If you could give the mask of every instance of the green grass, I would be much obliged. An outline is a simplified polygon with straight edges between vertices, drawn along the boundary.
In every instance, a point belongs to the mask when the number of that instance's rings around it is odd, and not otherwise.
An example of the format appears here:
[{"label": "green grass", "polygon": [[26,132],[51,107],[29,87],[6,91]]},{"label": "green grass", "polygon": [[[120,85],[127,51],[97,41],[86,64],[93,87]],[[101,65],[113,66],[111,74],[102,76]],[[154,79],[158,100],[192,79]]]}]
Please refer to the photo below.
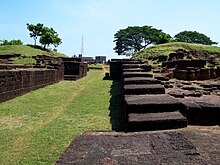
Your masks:
[{"label": "green grass", "polygon": [[0,104],[0,164],[54,164],[76,136],[88,130],[111,130],[109,111],[110,89],[112,81],[103,81],[104,73],[102,70],[90,70],[88,76],[77,81],[62,81],[56,84],[45,87],[31,92],[25,95]]},{"label": "green grass", "polygon": [[27,56],[45,55],[48,55],[56,57],[66,57],[66,55],[53,51],[45,51],[38,49],[32,48],[31,46],[23,45],[0,45],[0,55],[9,54],[19,54]]},{"label": "green grass", "polygon": [[0,45],[0,57],[1,55],[10,54],[21,54],[22,56],[20,57],[10,58],[15,61],[12,63],[17,64],[31,64],[35,63],[35,60],[31,58],[32,56],[41,55],[46,55],[56,57],[67,57],[67,56],[58,52],[52,51],[44,51],[40,49],[34,48],[30,46],[26,45]]},{"label": "green grass", "polygon": [[103,68],[103,64],[90,64],[88,65],[89,69],[102,69]]},{"label": "green grass", "polygon": [[179,42],[171,42],[173,43],[162,44],[149,47],[137,53],[133,56],[133,58],[144,59],[148,59],[146,58],[158,56],[162,54],[164,55],[168,55],[172,52],[178,49],[183,49],[191,52],[192,56],[196,58],[202,58],[202,59],[206,58],[210,58],[211,56],[216,58],[220,58],[220,47],[214,46],[205,45],[199,44],[194,44]]}]

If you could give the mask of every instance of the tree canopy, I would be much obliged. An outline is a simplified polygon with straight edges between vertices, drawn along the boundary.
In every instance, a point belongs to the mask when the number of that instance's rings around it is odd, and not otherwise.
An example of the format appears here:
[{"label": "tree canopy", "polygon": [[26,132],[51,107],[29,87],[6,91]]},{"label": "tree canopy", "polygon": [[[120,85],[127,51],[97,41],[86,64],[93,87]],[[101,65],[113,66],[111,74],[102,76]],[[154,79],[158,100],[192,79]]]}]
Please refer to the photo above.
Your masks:
[{"label": "tree canopy", "polygon": [[202,44],[208,45],[217,44],[217,42],[213,42],[210,38],[205,35],[201,33],[199,33],[195,31],[183,31],[179,33],[174,36],[174,41],[181,42],[193,43]]},{"label": "tree canopy", "polygon": [[62,43],[62,42],[57,33],[53,28],[44,27],[42,31],[42,36],[40,38],[40,42],[44,47],[45,48],[49,46],[51,44],[53,44],[55,48]]},{"label": "tree canopy", "polygon": [[36,41],[38,37],[42,35],[43,25],[44,27],[44,25],[40,23],[36,24],[37,25],[27,23],[26,26],[27,24],[27,28],[30,32],[29,35],[30,33],[30,37],[34,39],[34,43],[36,46]]},{"label": "tree canopy", "polygon": [[36,41],[39,36],[40,38],[39,42],[45,47],[43,48],[49,47],[50,44],[54,45],[55,48],[59,46],[62,42],[61,38],[59,38],[59,36],[57,32],[52,28],[45,27],[43,24],[39,23],[35,25],[31,24],[27,24],[27,28],[30,32],[30,37],[33,37],[35,41],[35,45],[36,45]]},{"label": "tree canopy", "polygon": [[128,56],[145,48],[149,45],[151,44],[155,44],[168,43],[171,38],[171,36],[170,35],[163,32],[162,31],[152,27],[153,26],[144,26],[140,27],[138,26],[134,26],[132,27],[130,26],[125,29],[120,29],[114,36],[115,40],[114,41],[116,45],[114,49],[117,54],[120,55],[126,55]]}]

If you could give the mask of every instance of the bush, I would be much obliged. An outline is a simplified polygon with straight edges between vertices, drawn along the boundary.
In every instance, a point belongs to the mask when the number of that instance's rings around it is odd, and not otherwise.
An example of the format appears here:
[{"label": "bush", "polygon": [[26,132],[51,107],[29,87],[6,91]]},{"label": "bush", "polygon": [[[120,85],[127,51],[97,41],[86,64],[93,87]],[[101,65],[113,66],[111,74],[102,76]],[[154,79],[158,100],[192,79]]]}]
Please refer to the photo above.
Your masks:
[{"label": "bush", "polygon": [[23,42],[20,40],[10,40],[12,41],[4,40],[0,40],[0,45],[23,45]]}]

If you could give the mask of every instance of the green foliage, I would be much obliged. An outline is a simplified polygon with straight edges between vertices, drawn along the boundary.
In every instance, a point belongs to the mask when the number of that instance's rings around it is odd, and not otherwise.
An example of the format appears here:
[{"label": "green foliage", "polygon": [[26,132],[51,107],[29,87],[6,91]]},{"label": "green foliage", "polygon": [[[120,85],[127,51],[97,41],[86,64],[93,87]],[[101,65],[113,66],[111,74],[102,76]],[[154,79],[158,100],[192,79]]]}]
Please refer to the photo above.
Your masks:
[{"label": "green foliage", "polygon": [[59,46],[62,42],[60,38],[59,37],[58,33],[52,28],[44,27],[44,25],[40,23],[36,24],[37,25],[29,24],[27,22],[27,28],[30,32],[30,37],[34,38],[35,44],[36,46],[36,41],[39,36],[40,38],[40,43],[45,47],[43,48],[49,47],[50,44],[54,45],[55,48]]},{"label": "green foliage", "polygon": [[152,44],[156,44],[169,42],[170,38],[171,38],[170,35],[163,32],[162,31],[152,27],[153,26],[145,26],[141,27],[137,26],[132,26],[134,27],[128,27],[125,29],[120,29],[114,36],[115,40],[114,41],[116,44],[115,49],[114,47],[115,52],[119,55],[131,55],[147,47],[148,45]]},{"label": "green foliage", "polygon": [[156,44],[160,44],[169,43],[170,42],[172,38],[169,34],[163,33],[162,32],[159,36],[158,40]]},{"label": "green foliage", "polygon": [[42,36],[40,38],[40,42],[43,46],[44,44],[44,48],[49,47],[50,44],[52,44],[56,47],[55,48],[62,43],[62,42],[57,33],[53,28],[44,27],[42,31]]},{"label": "green foliage", "polygon": [[205,35],[201,33],[199,33],[195,31],[185,31],[181,32],[175,35],[174,38],[175,41],[180,42],[195,43],[208,45],[217,44],[217,42],[213,42],[210,38]]},{"label": "green foliage", "polygon": [[42,35],[42,30],[44,25],[40,23],[36,24],[37,25],[27,23],[26,26],[27,24],[27,28],[30,32],[29,35],[30,33],[30,37],[34,39],[34,45],[36,45],[36,41],[38,37]]},{"label": "green foliage", "polygon": [[0,45],[23,45],[23,42],[20,40],[10,40],[12,41],[4,40],[0,40]]},{"label": "green foliage", "polygon": [[93,130],[111,130],[110,118],[109,117],[110,95],[109,91],[112,83],[112,81],[103,81],[104,72],[100,70],[91,70],[85,78],[75,81],[62,81],[56,84],[45,87],[31,92],[24,95],[0,104],[0,154],[1,164],[13,165],[16,164],[55,164],[55,163],[63,153],[75,137],[86,131]]}]

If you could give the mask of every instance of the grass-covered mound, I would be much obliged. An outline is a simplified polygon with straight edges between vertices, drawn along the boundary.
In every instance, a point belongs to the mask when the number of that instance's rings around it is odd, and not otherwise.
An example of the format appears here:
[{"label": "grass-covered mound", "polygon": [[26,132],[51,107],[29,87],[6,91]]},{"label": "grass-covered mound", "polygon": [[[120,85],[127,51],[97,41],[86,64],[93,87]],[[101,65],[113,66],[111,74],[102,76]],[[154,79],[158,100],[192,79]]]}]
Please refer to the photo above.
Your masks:
[{"label": "grass-covered mound", "polygon": [[154,58],[160,55],[166,55],[168,56],[171,52],[175,52],[176,50],[181,49],[188,51],[192,57],[192,58],[205,59],[211,59],[215,58],[216,59],[220,62],[220,47],[214,46],[205,45],[201,44],[195,44],[180,42],[170,42],[172,43],[161,44],[149,47],[137,53],[133,56],[133,58],[138,59],[145,59]]},{"label": "grass-covered mound", "polygon": [[58,52],[46,49],[41,48],[40,46],[24,45],[0,45],[0,56],[3,55],[20,54],[23,56],[14,58],[10,59],[13,60],[13,63],[18,64],[30,64],[34,63],[34,59],[31,57],[38,55],[48,55],[54,57],[67,57],[67,56]]}]

